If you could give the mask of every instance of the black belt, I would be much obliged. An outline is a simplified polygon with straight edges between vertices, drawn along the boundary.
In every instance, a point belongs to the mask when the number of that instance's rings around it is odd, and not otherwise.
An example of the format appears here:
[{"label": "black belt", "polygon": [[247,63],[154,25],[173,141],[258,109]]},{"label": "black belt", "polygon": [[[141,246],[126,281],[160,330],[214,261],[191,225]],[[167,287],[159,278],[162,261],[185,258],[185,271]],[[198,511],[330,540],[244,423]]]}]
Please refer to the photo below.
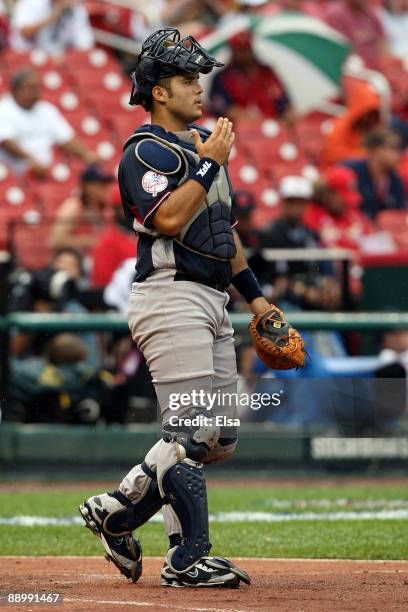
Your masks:
[{"label": "black belt", "polygon": [[221,292],[225,291],[226,287],[224,283],[220,283],[209,281],[200,280],[196,279],[189,275],[185,273],[177,271],[174,277],[173,281],[188,281],[198,283],[209,287]]}]

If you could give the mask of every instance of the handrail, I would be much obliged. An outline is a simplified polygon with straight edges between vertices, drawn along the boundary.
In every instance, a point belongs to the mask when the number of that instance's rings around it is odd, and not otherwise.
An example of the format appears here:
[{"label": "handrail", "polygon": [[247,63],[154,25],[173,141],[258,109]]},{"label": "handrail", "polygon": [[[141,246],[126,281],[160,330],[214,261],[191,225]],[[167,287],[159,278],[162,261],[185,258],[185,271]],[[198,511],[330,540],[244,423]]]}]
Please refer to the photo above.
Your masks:
[{"label": "handrail", "polygon": [[[103,332],[104,331],[128,331],[128,324],[125,316],[117,313],[84,314],[36,313],[14,313],[0,319],[0,330],[15,329],[23,331],[51,332],[66,331],[74,332],[83,331]],[[305,330],[346,330],[367,331],[391,329],[408,329],[408,313],[394,313],[372,312],[349,313],[339,312],[293,312],[288,314],[287,318],[293,326]],[[232,325],[237,332],[246,330],[251,316],[246,313],[234,313],[230,315]]]}]

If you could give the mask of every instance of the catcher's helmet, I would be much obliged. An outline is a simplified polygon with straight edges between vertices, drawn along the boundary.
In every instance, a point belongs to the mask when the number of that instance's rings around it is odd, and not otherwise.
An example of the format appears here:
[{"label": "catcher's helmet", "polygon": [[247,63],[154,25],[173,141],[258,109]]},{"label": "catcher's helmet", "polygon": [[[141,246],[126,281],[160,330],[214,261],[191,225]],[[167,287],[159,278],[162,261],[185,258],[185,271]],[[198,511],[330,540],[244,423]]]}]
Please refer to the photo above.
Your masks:
[{"label": "catcher's helmet", "polygon": [[215,67],[220,67],[224,65],[217,61],[191,36],[187,36],[181,39],[180,32],[174,28],[165,28],[156,31],[147,38],[138,57],[136,68],[131,74],[132,84],[132,90],[129,104],[134,105],[140,104],[149,110],[151,103],[151,93],[154,86],[160,79],[182,73],[189,73],[195,75],[202,73],[207,74]]}]

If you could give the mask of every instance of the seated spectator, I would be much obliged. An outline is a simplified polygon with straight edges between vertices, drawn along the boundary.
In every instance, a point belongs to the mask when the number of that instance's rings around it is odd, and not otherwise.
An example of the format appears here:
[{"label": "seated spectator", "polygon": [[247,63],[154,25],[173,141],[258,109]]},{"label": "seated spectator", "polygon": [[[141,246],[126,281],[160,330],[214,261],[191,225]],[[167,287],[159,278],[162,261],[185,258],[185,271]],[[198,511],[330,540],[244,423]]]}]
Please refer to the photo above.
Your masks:
[{"label": "seated spectator", "polygon": [[79,194],[71,197],[64,201],[58,210],[51,232],[51,246],[55,249],[71,248],[76,250],[82,255],[89,255],[90,251],[95,248],[106,229],[106,222],[111,219],[109,200],[110,194],[107,186],[115,180],[111,174],[107,174],[100,166],[90,165],[83,172],[81,178],[81,188]]},{"label": "seated spectator", "polygon": [[[60,312],[65,313],[87,313],[89,305],[104,306],[101,294],[96,296],[89,289],[89,282],[83,266],[83,260],[80,253],[71,248],[65,248],[56,252],[48,266],[30,273],[25,270],[21,270],[16,273],[11,288],[9,306],[10,311],[22,311],[42,313]],[[11,348],[13,355],[21,357],[40,352],[46,336],[40,334],[32,339],[27,333],[20,333],[13,337]],[[101,362],[100,348],[94,333],[83,332],[77,335],[82,338],[88,350],[88,359],[97,367]]]},{"label": "seated spectator", "polygon": [[380,16],[385,32],[389,48],[392,55],[399,57],[403,59],[408,59],[408,0],[385,0],[384,5],[380,10]]},{"label": "seated spectator", "polygon": [[106,228],[105,224],[108,219],[109,199],[109,192],[108,185],[113,182],[114,177],[106,172],[100,167],[96,165],[91,165],[84,170],[81,176],[81,188],[80,193],[67,199],[58,209],[55,221],[51,231],[51,244],[54,249],[72,248],[78,251],[83,256],[89,254],[90,250],[96,246]]},{"label": "seated spectator", "polygon": [[13,11],[11,23],[10,45],[13,50],[23,52],[36,48],[42,49],[51,55],[58,56],[63,55],[67,49],[72,48],[83,50],[91,48],[94,43],[93,35],[85,3],[80,0],[18,0]]},{"label": "seated spectator", "polygon": [[341,33],[350,40],[353,46],[353,51],[361,57],[369,68],[378,68],[381,57],[387,55],[387,50],[384,29],[378,16],[376,8],[371,3],[366,0],[339,0],[328,4],[325,17],[326,22],[333,28]]},{"label": "seated spectator", "polygon": [[362,199],[361,195],[358,191],[355,174],[351,169],[338,166],[330,169],[323,175],[321,184],[317,186],[315,194],[315,202],[308,205],[304,218],[304,224],[318,235],[324,247],[338,247],[359,249],[359,239],[363,236],[373,232],[372,224],[366,215],[358,209]]},{"label": "seated spectator", "polygon": [[[338,282],[333,278],[331,266],[324,262],[312,261],[287,261],[282,257],[273,265],[264,263],[263,272],[260,276],[260,282],[266,285],[271,283],[273,287],[272,292],[267,298],[278,303],[283,308],[294,307],[306,309],[334,309],[339,306],[340,296],[340,288]],[[268,248],[279,249],[315,249],[320,247],[318,236],[303,223],[303,217],[307,206],[311,201],[313,194],[312,186],[308,180],[302,177],[288,176],[281,180],[279,191],[282,201],[282,213],[280,217],[260,232],[259,248],[264,249]]]},{"label": "seated spectator", "polygon": [[291,111],[288,97],[280,81],[270,68],[259,63],[253,52],[251,36],[248,32],[240,32],[231,38],[229,42],[232,54],[230,64],[215,75],[211,84],[210,97],[211,112],[219,116],[228,116],[233,122],[243,118],[272,117],[279,117],[290,118]]},{"label": "seated spectator", "polygon": [[226,13],[228,9],[227,3],[222,0],[150,0],[150,3],[139,3],[139,5],[132,15],[130,27],[133,38],[139,42],[142,43],[152,31],[164,27],[175,27],[179,29],[183,35],[191,35],[198,37],[204,33],[209,28],[213,28],[220,17]]},{"label": "seated spectator", "polygon": [[50,312],[63,311],[67,303],[78,298],[83,282],[83,271],[81,257],[79,253],[71,249],[65,249],[55,253],[48,266],[31,272],[19,269],[14,274],[12,278],[9,303],[10,312],[19,311]]},{"label": "seated spectator", "polygon": [[11,361],[10,405],[4,415],[7,420],[18,420],[24,422],[94,423],[108,412],[113,401],[114,379],[107,371],[94,368],[89,364],[87,348],[76,334],[60,333],[54,336],[46,349],[40,357]]},{"label": "seated spectator", "polygon": [[376,127],[381,124],[380,111],[380,101],[378,96],[368,84],[358,82],[350,89],[347,102],[347,111],[333,122],[333,126],[324,143],[321,158],[321,165],[325,168],[332,166],[346,159],[357,158],[365,158],[366,152],[363,143],[364,136]]},{"label": "seated spectator", "polygon": [[135,257],[136,249],[136,241],[134,232],[130,230],[125,218],[119,188],[116,184],[109,201],[113,208],[113,214],[114,218],[105,231],[100,237],[97,243],[90,253],[92,263],[91,282],[94,287],[102,287],[107,285],[111,280],[114,273],[124,260]]},{"label": "seated spectator", "polygon": [[361,209],[369,218],[374,219],[379,211],[389,209],[404,209],[406,205],[406,195],[402,180],[397,170],[401,155],[401,143],[399,135],[391,129],[383,128],[375,131],[367,135],[364,141],[368,159],[347,161],[343,164],[355,171],[359,191],[362,197]]},{"label": "seated spectator", "polygon": [[73,129],[55,106],[47,101],[40,99],[40,82],[37,73],[30,69],[25,69],[15,73],[11,80],[10,94],[6,95],[0,102],[0,160],[11,168],[17,173],[22,173],[30,169],[38,176],[45,176],[53,158],[53,147],[57,145],[66,152],[77,156],[85,162],[90,163],[96,161],[97,156],[89,150],[75,134]]}]

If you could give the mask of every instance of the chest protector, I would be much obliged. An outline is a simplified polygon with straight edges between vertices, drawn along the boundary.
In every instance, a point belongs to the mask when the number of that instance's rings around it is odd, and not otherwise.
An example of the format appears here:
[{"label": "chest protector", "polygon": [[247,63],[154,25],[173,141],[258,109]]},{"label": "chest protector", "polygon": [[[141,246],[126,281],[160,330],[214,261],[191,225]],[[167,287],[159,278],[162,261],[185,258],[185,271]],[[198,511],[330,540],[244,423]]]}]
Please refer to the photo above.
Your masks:
[{"label": "chest protector", "polygon": [[[231,202],[228,179],[223,165],[216,176],[206,197],[198,210],[193,217],[189,219],[180,232],[173,240],[185,248],[203,256],[225,261],[233,259],[237,253],[233,233],[231,227]],[[197,153],[190,148],[194,141],[189,131],[174,133],[178,140],[177,143],[170,142],[150,131],[141,129],[129,138],[126,142],[124,148],[136,142],[135,155],[139,163],[145,166],[147,171],[152,171],[162,175],[177,176],[179,186],[188,180],[191,170],[198,166],[200,159]],[[198,127],[202,137],[205,134]],[[187,147],[183,147],[183,143],[187,143]]]}]

